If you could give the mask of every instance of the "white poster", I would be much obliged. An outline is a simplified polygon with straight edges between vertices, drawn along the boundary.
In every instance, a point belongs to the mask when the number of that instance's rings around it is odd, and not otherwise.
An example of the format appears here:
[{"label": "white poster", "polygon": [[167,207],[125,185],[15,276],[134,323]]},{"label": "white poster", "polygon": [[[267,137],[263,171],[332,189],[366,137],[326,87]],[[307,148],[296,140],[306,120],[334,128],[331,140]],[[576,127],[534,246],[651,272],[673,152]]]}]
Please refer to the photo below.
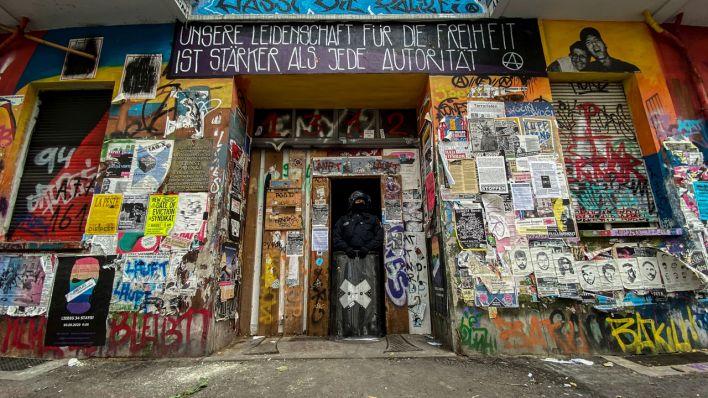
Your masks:
[{"label": "white poster", "polygon": [[523,135],[519,136],[520,146],[522,153],[530,154],[534,154],[540,152],[540,146],[539,137],[534,135]]},{"label": "white poster", "polygon": [[558,177],[557,167],[555,162],[545,161],[529,161],[529,167],[531,172],[534,191],[537,198],[542,199],[558,198],[561,197],[561,189]]},{"label": "white poster", "polygon": [[534,271],[537,278],[546,278],[544,277],[552,278],[556,277],[555,267],[552,265],[553,259],[553,254],[551,248],[541,247],[539,248],[530,248],[531,257],[533,262]]},{"label": "white poster", "polygon": [[504,205],[504,200],[501,196],[492,194],[482,194],[482,200],[485,211],[487,222],[487,228],[494,236],[498,240],[510,237],[510,232],[506,217]]},{"label": "white poster", "polygon": [[597,268],[594,261],[576,261],[575,264],[575,271],[577,276],[578,274],[581,288],[585,291],[594,292],[601,291],[598,289],[597,276]]},{"label": "white poster", "polygon": [[510,185],[514,210],[534,210],[535,208],[532,189],[531,184],[527,183],[511,183]]},{"label": "white poster", "polygon": [[508,193],[508,190],[506,174],[505,159],[503,156],[484,156],[476,158],[478,177],[479,187],[481,192],[494,193]]},{"label": "white poster", "polygon": [[467,106],[468,114],[468,119],[489,118],[500,118],[505,117],[505,106],[504,102],[496,101],[469,101]]},{"label": "white poster", "polygon": [[173,229],[173,233],[177,234],[182,233],[198,233],[201,229],[203,222],[206,218],[208,194],[204,192],[202,193],[179,193],[178,200],[177,213]]},{"label": "white poster", "polygon": [[660,252],[656,255],[659,262],[659,267],[662,278],[664,282],[664,286],[667,292],[688,291],[699,289],[701,285],[700,281],[693,272],[686,267],[681,260],[667,253]]},{"label": "white poster", "polygon": [[415,189],[420,189],[420,167],[418,153],[416,149],[384,149],[383,154],[384,157],[394,157],[400,160],[400,173],[402,180],[402,185],[404,190]]},{"label": "white poster", "polygon": [[312,250],[318,252],[323,252],[329,250],[329,230],[326,228],[312,228]]}]

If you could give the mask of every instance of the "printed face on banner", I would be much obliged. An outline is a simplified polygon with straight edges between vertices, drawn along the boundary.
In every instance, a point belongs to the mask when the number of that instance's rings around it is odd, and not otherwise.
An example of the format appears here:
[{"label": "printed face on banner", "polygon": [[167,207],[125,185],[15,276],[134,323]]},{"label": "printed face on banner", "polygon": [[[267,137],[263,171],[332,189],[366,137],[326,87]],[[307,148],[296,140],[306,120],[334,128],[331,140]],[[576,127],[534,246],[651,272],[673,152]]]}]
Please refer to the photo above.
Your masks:
[{"label": "printed face on banner", "polygon": [[553,265],[553,255],[552,251],[548,248],[543,247],[541,248],[531,248],[530,251],[534,266],[534,271],[537,277],[556,277],[555,267]]},{"label": "printed face on banner", "polygon": [[522,247],[520,248],[514,248],[511,252],[512,272],[514,276],[525,276],[529,275],[534,272],[534,268],[533,264],[531,260],[531,255],[528,247]]},{"label": "printed face on banner", "polygon": [[637,260],[639,272],[645,288],[648,289],[661,289],[664,287],[659,269],[658,261],[656,257],[638,257]]},{"label": "printed face on banner", "polygon": [[621,279],[617,269],[617,265],[614,259],[608,259],[606,260],[601,260],[595,261],[596,269],[596,274],[599,275],[597,281],[597,285],[600,291],[614,291],[623,289]]},{"label": "printed face on banner", "polygon": [[586,291],[594,292],[599,290],[596,285],[597,279],[596,271],[597,269],[595,263],[592,261],[577,261],[575,265],[576,274],[580,275],[579,281],[582,289]]},{"label": "printed face on banner", "polygon": [[640,271],[638,262],[636,258],[625,258],[617,260],[620,270],[620,275],[622,282],[624,288],[630,290],[639,290],[644,289],[644,285]]},{"label": "printed face on banner", "polygon": [[571,253],[554,253],[553,259],[555,268],[559,283],[564,284],[572,284],[578,282],[578,278],[575,272],[574,265],[574,259]]}]

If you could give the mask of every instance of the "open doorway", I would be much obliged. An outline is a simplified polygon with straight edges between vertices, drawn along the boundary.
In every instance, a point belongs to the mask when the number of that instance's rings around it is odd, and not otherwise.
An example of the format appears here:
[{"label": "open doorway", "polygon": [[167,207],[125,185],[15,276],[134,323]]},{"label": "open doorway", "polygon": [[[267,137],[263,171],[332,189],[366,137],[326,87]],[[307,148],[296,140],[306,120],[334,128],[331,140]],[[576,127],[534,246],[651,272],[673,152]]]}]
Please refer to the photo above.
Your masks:
[{"label": "open doorway", "polygon": [[[372,253],[365,258],[352,260],[333,251],[331,255],[330,284],[331,306],[337,310],[331,311],[330,334],[337,338],[380,337],[385,335],[385,293],[384,289],[383,254],[381,249],[376,253]],[[330,204],[332,229],[336,225],[337,221],[349,212],[349,196],[356,191],[362,191],[371,198],[370,213],[381,221],[382,198],[380,177],[330,178]],[[347,302],[345,296],[359,295],[360,299]]]}]

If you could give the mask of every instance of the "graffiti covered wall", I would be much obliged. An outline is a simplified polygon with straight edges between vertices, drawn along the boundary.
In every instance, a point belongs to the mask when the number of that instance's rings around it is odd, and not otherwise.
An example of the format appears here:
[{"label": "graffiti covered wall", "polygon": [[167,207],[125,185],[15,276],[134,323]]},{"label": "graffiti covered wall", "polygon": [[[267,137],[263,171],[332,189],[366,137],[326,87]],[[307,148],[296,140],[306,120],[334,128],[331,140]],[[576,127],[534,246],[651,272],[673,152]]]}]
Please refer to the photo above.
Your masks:
[{"label": "graffiti covered wall", "polygon": [[[673,227],[686,225],[678,197],[681,189],[672,183],[671,168],[660,139],[667,122],[675,119],[672,103],[647,26],[637,23],[596,23],[543,21],[544,43],[551,79],[507,76],[485,76],[431,77],[431,89],[438,172],[440,229],[443,234],[453,304],[453,332],[462,351],[472,353],[592,353],[599,352],[654,353],[686,351],[706,346],[705,305],[705,251],[699,236]],[[634,228],[624,233],[620,227],[610,231],[582,231],[578,204],[577,178],[600,167],[613,173],[612,183],[621,183],[616,176],[627,174],[618,167],[645,167],[650,198],[662,203],[655,228]],[[607,139],[624,128],[637,138],[634,166],[622,155],[622,165],[612,162],[610,155],[627,146]],[[591,103],[610,91],[609,87],[618,87],[622,99],[626,94],[627,110]],[[558,87],[566,87],[574,101],[559,105]],[[502,137],[509,131],[518,136],[518,145]],[[680,147],[694,160],[699,149]],[[593,150],[600,159],[586,163]],[[477,182],[465,177],[476,169]],[[557,161],[540,169],[539,162]],[[579,147],[588,152],[575,157]],[[700,217],[696,204],[693,219]],[[610,198],[604,189],[599,195]],[[548,218],[545,223],[533,217]]]},{"label": "graffiti covered wall", "polygon": [[[240,287],[240,230],[219,220],[232,218],[240,226],[242,200],[224,205],[226,196],[240,197],[249,156],[245,148],[245,126],[231,79],[167,80],[163,72],[169,58],[173,25],[147,25],[138,27],[121,27],[66,29],[36,33],[45,39],[99,55],[97,63],[77,60],[57,50],[20,41],[0,56],[0,65],[13,73],[3,74],[0,117],[2,138],[2,239],[5,250],[42,249],[46,254],[40,265],[17,266],[28,256],[1,256],[3,291],[15,292],[1,322],[2,352],[10,355],[59,357],[81,355],[128,356],[201,356],[214,349],[213,339],[233,333]],[[28,145],[38,97],[45,90],[77,89],[108,88],[113,92],[104,104],[108,110],[98,128],[85,131],[87,138],[69,148],[43,149],[56,155],[27,158],[55,172],[56,189],[47,191],[43,206],[34,206],[23,225],[13,220],[13,208],[26,199],[16,189]],[[83,171],[81,193],[87,209],[84,219],[69,218],[81,226],[73,241],[49,244],[46,219],[66,223],[58,209],[73,204],[74,197],[60,181],[72,183],[70,166],[78,162],[92,168],[90,175]],[[72,347],[63,344],[86,326],[97,333],[95,338]],[[64,298],[55,297],[50,308],[44,301],[52,287]],[[78,248],[82,252],[65,255],[63,248]],[[104,330],[90,326],[93,321],[108,326]],[[34,306],[18,306],[30,299]]]}]

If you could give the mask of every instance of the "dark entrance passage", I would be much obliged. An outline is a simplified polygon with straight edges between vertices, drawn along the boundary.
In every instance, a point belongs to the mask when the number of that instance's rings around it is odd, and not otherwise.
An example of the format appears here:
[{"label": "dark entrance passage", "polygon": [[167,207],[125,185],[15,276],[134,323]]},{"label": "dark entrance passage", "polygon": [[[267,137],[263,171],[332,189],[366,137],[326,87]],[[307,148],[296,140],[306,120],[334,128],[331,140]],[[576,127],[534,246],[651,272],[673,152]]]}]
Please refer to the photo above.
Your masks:
[{"label": "dark entrance passage", "polygon": [[[377,337],[385,335],[385,316],[382,254],[380,250],[374,253],[370,253],[364,258],[349,259],[344,252],[333,251],[331,261],[332,266],[331,273],[331,312],[330,333],[337,338],[362,337]],[[332,226],[349,211],[348,199],[352,193],[358,190],[363,192],[371,197],[371,213],[381,220],[381,178],[334,178],[330,180],[331,186],[330,206],[332,217]]]}]

